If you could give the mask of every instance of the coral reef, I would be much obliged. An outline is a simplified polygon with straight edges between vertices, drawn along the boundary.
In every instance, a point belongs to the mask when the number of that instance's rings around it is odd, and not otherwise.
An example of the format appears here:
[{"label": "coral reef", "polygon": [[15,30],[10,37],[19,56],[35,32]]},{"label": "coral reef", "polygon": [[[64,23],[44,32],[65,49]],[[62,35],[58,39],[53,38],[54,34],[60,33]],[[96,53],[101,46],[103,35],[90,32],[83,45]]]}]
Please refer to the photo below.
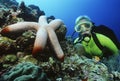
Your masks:
[{"label": "coral reef", "polygon": [[9,38],[0,36],[0,55],[3,55],[9,53],[15,53],[16,51],[16,45],[14,41],[15,40],[13,40]]},{"label": "coral reef", "polygon": [[45,15],[44,11],[42,11],[39,9],[40,8],[34,5],[28,5],[28,8],[23,1],[22,1],[19,7],[18,6],[18,10],[19,10],[22,12],[17,16],[21,18],[21,17],[26,21],[33,21],[37,22],[37,21],[39,17],[39,16],[44,15]]},{"label": "coral reef", "polygon": [[50,81],[47,77],[45,73],[44,73],[40,67],[28,62],[24,63],[22,63],[17,65],[9,71],[2,75],[1,77],[2,81]]},{"label": "coral reef", "polygon": [[14,0],[1,0],[0,3],[1,4],[0,7],[0,17],[1,23],[0,21],[0,26],[4,26],[18,22],[25,21],[33,21],[37,22],[39,17],[39,16],[44,15],[45,15],[44,11],[40,10],[39,7],[38,7],[34,5],[30,5],[26,6],[24,2],[21,2],[18,6],[18,3]]},{"label": "coral reef", "polygon": [[10,6],[14,5],[18,6],[18,2],[15,0],[1,0],[0,3],[4,4],[5,6],[9,8]]},{"label": "coral reef", "polygon": [[21,35],[16,38],[16,42],[15,42],[17,46],[17,50],[20,51],[31,53],[33,48],[34,41],[36,36],[36,31],[32,30],[27,30],[29,31],[24,31],[26,32],[22,33],[22,35]]}]

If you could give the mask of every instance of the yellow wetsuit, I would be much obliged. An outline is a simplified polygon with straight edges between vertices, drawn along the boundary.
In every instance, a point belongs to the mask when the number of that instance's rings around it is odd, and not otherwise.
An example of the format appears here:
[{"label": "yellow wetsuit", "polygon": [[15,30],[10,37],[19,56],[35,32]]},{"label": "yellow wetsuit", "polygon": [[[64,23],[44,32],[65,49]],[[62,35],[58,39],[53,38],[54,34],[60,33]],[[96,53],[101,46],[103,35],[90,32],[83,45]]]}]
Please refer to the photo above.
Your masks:
[{"label": "yellow wetsuit", "polygon": [[[99,48],[95,43],[92,36],[91,37],[91,38],[89,42],[88,43],[84,41],[81,42],[84,48],[87,55],[93,57],[91,56],[95,56],[102,57],[103,55],[103,54],[101,50]],[[113,54],[118,54],[118,49],[114,43],[113,43],[111,39],[101,34],[96,33],[96,35],[101,45],[106,48]]]}]

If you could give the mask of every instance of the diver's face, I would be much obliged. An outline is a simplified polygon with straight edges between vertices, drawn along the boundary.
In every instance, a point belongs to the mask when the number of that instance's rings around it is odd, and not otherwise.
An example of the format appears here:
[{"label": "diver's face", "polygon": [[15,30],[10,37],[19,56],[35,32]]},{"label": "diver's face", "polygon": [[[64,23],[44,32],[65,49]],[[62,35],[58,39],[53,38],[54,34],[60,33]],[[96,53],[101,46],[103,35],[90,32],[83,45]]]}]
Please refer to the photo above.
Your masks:
[{"label": "diver's face", "polygon": [[81,35],[86,34],[90,34],[91,32],[91,28],[88,24],[84,23],[85,24],[81,24],[81,33],[80,31]]},{"label": "diver's face", "polygon": [[81,33],[81,35],[87,34],[91,34],[91,30],[93,25],[92,26],[92,22],[91,22],[86,21],[82,22],[76,26],[75,31],[76,29],[76,31]]}]

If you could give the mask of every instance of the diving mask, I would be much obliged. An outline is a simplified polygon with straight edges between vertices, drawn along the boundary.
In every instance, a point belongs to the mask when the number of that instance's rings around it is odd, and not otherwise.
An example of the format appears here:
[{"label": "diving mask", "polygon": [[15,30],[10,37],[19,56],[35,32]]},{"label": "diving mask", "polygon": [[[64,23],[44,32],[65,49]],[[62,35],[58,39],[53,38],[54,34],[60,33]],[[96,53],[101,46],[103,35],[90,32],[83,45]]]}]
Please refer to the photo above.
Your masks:
[{"label": "diving mask", "polygon": [[87,21],[83,21],[85,22],[82,22],[76,25],[75,28],[76,33],[77,32],[81,32],[86,28],[91,28],[93,26],[91,22]]}]

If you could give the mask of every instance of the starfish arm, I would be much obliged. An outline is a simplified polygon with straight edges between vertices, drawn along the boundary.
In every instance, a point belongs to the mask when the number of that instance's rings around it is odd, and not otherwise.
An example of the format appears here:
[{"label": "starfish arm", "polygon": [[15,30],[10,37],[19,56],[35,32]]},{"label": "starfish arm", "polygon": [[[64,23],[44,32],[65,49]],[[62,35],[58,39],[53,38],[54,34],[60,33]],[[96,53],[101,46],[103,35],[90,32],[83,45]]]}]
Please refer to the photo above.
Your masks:
[{"label": "starfish arm", "polygon": [[38,31],[37,32],[35,41],[32,53],[34,57],[35,56],[37,56],[35,55],[39,52],[42,52],[46,45],[48,36],[47,33],[46,29],[44,27],[40,27]]},{"label": "starfish arm", "polygon": [[1,30],[1,34],[4,35],[11,33],[18,32],[24,32],[26,30],[33,29],[37,30],[39,28],[39,24],[35,22],[20,22],[10,25],[7,26]]},{"label": "starfish arm", "polygon": [[45,16],[40,16],[38,22],[40,25],[44,25],[48,24],[47,21],[47,17]]},{"label": "starfish arm", "polygon": [[58,57],[59,60],[63,61],[64,59],[64,54],[62,49],[60,45],[55,32],[52,28],[48,27],[47,30],[50,41],[55,52],[57,57]]},{"label": "starfish arm", "polygon": [[56,20],[52,20],[49,24],[49,26],[55,30],[59,28],[61,24],[62,26],[63,22],[61,19],[54,19]]}]

